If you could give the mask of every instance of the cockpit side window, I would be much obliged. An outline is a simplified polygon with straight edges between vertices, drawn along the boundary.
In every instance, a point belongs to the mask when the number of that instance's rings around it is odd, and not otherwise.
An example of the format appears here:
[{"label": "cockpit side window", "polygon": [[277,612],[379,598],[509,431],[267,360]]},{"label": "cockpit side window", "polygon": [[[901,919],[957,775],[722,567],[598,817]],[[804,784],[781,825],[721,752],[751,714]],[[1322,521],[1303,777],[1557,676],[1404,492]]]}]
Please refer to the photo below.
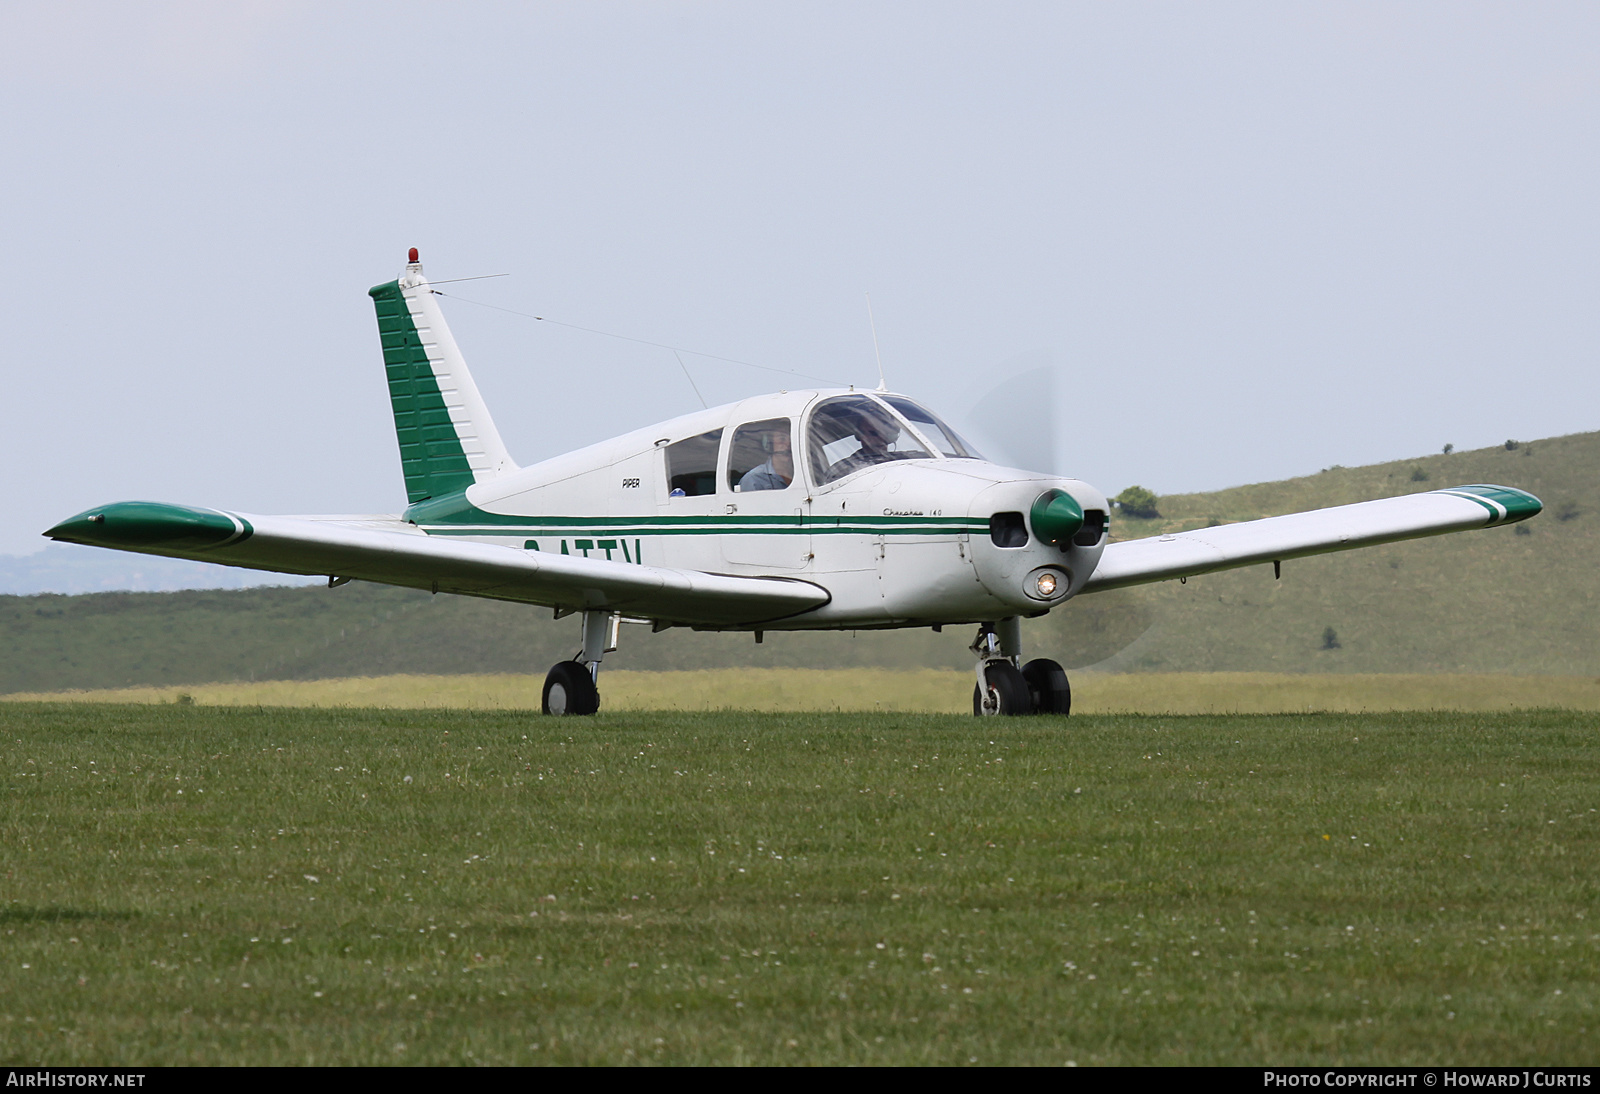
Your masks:
[{"label": "cockpit side window", "polygon": [[882,405],[862,394],[825,400],[813,411],[807,433],[808,456],[815,482],[819,485],[829,483],[853,472],[876,464],[907,459],[928,459],[934,457],[899,420]]},{"label": "cockpit side window", "polygon": [[791,444],[791,422],[786,417],[743,424],[735,430],[730,446],[728,468],[728,483],[733,490],[741,492],[782,490],[789,487],[795,479],[795,467]]},{"label": "cockpit side window", "polygon": [[946,457],[983,459],[978,452],[945,423],[931,412],[909,399],[897,396],[883,396],[884,401],[906,418],[914,427]]},{"label": "cockpit side window", "polygon": [[673,444],[665,449],[666,463],[670,497],[713,495],[716,491],[716,465],[723,430],[720,428]]}]

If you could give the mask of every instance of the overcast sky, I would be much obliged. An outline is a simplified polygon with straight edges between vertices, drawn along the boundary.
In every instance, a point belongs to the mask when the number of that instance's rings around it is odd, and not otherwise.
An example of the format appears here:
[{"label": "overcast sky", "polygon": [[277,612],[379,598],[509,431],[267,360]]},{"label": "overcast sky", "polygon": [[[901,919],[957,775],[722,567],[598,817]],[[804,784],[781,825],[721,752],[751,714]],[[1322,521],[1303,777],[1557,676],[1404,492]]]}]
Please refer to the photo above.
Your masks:
[{"label": "overcast sky", "polygon": [[[267,512],[395,512],[405,503],[368,287],[393,278],[415,245],[433,279],[511,274],[447,287],[446,312],[513,455],[524,464],[699,407],[672,353],[470,305],[469,300],[698,351],[870,386],[877,379],[863,293],[870,291],[889,382],[957,420],[998,375],[1049,357],[1061,370],[1055,398],[1062,468],[1114,493],[1135,481],[1162,493],[1208,489],[1436,451],[1599,429],[1600,6],[1590,4],[686,3],[604,4],[231,3],[0,4],[0,231],[9,297],[4,335],[6,507],[0,553],[37,550],[44,527],[94,504],[138,497]],[[683,358],[712,404],[800,382],[687,354]]]}]

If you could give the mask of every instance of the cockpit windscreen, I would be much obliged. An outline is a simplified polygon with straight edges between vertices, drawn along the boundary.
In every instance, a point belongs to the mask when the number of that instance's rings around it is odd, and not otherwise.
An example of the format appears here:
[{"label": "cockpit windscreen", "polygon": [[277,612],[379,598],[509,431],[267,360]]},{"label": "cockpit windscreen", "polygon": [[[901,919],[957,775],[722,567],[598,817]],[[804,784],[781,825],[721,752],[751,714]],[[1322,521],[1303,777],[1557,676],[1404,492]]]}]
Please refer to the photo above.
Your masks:
[{"label": "cockpit windscreen", "polygon": [[813,476],[817,484],[826,484],[860,469],[880,463],[909,459],[928,459],[934,457],[899,420],[882,405],[866,395],[849,395],[826,400],[813,411],[807,435],[808,450]]},{"label": "cockpit windscreen", "polygon": [[909,399],[898,396],[884,396],[883,400],[905,417],[930,442],[947,458],[983,458],[976,450],[945,423],[931,412]]}]

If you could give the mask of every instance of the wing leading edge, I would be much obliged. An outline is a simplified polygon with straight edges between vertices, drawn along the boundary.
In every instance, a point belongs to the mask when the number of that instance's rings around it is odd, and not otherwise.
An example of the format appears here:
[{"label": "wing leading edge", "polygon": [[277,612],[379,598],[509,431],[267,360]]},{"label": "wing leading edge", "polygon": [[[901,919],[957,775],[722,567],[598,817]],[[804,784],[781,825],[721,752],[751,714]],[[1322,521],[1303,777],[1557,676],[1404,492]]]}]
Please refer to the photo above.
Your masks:
[{"label": "wing leading edge", "polygon": [[731,576],[531,551],[431,537],[395,517],[301,517],[259,516],[149,502],[122,502],[87,511],[50,529],[45,535],[56,540],[284,573],[335,576],[415,588],[570,609],[617,611],[672,623],[705,626],[746,626],[793,616],[827,604],[831,595],[818,585],[799,579]]},{"label": "wing leading edge", "polygon": [[1542,511],[1540,499],[1523,491],[1497,485],[1470,485],[1109,544],[1083,592],[1094,592],[1247,566],[1521,521]]}]

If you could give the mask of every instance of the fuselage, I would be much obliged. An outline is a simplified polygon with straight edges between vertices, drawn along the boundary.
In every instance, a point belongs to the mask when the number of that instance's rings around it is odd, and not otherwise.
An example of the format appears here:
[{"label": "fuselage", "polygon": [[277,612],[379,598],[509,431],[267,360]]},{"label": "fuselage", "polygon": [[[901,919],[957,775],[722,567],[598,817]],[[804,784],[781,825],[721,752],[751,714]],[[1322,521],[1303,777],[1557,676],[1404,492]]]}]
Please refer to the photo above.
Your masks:
[{"label": "fuselage", "polygon": [[[901,395],[844,391],[792,391],[757,397],[676,418],[470,486],[461,494],[418,502],[405,517],[427,533],[529,550],[734,575],[790,577],[825,587],[831,598],[822,608],[763,624],[763,629],[880,628],[988,621],[1018,615],[1040,615],[1074,595],[1090,577],[1107,540],[1105,495],[1081,481],[1011,469],[981,459],[943,423]],[[1037,526],[1040,498],[1063,494],[1084,514],[1081,527],[1052,544]]]}]

